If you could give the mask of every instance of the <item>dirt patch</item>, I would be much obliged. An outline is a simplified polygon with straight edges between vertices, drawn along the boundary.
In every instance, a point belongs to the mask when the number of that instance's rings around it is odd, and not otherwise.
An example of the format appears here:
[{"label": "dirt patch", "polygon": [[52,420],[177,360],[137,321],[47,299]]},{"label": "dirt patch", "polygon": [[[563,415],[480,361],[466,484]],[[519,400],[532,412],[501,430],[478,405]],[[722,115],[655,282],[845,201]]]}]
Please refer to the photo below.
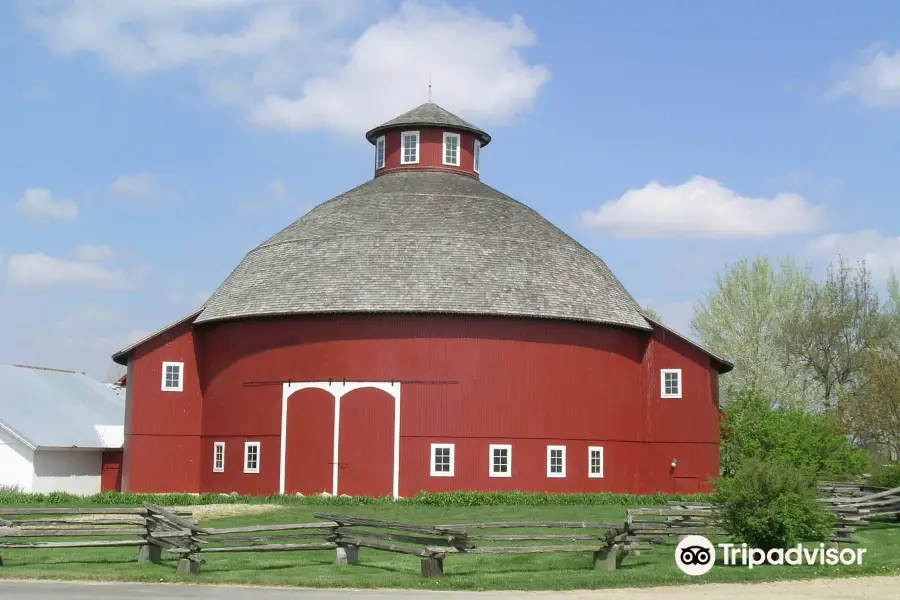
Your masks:
[{"label": "dirt patch", "polygon": [[181,507],[192,512],[195,519],[202,520],[214,518],[261,514],[284,508],[282,506],[270,504],[210,504],[208,505],[201,505]]}]

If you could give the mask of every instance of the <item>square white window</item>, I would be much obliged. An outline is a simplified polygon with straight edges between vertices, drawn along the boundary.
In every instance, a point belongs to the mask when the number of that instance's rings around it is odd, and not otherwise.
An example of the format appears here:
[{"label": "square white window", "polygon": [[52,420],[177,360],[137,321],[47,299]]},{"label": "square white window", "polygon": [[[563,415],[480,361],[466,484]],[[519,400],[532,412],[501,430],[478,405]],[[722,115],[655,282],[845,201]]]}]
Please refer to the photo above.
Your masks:
[{"label": "square white window", "polygon": [[547,446],[547,478],[562,478],[566,477],[566,446]]},{"label": "square white window", "polygon": [[474,171],[479,174],[480,162],[480,156],[481,142],[477,138],[474,142],[474,150],[473,154],[474,160]]},{"label": "square white window", "polygon": [[214,442],[213,472],[220,473],[224,472],[225,468],[225,442]]},{"label": "square white window", "polygon": [[681,369],[661,369],[661,398],[682,398],[682,373]]},{"label": "square white window", "polygon": [[244,473],[259,473],[260,465],[260,442],[245,442],[244,459]]},{"label": "square white window", "polygon": [[512,445],[497,445],[493,444],[489,446],[490,464],[490,477],[511,477],[511,457]]},{"label": "square white window", "polygon": [[419,131],[408,131],[401,133],[401,153],[401,164],[413,164],[419,162]]},{"label": "square white window", "polygon": [[604,474],[604,448],[600,446],[592,446],[588,448],[589,460],[589,478],[603,478]]},{"label": "square white window", "polygon": [[455,444],[431,444],[431,466],[430,475],[436,477],[453,477],[455,464]]},{"label": "square white window", "polygon": [[446,132],[443,134],[444,152],[443,164],[455,166],[459,166],[460,162],[460,154],[459,150],[460,146],[460,134]]},{"label": "square white window", "polygon": [[385,164],[385,136],[381,136],[376,139],[375,150],[375,155],[376,169],[384,168]]},{"label": "square white window", "polygon": [[183,380],[184,362],[162,362],[162,380],[161,387],[162,391],[166,391],[183,392]]}]

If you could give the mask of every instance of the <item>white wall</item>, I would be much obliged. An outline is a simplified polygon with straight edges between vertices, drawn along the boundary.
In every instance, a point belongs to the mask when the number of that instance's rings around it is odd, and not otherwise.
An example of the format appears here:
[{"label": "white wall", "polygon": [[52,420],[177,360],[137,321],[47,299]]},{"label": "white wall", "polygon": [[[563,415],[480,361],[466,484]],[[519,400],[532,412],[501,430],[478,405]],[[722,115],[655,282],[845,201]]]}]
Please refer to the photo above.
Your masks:
[{"label": "white wall", "polygon": [[101,492],[102,450],[75,450],[71,449],[51,450],[44,450],[40,449],[34,452],[34,475],[32,488],[34,492],[46,493],[58,491],[84,495],[97,493]]},{"label": "white wall", "polygon": [[33,474],[32,461],[34,452],[11,435],[5,430],[0,427],[0,486],[16,486],[25,492],[32,491]]}]

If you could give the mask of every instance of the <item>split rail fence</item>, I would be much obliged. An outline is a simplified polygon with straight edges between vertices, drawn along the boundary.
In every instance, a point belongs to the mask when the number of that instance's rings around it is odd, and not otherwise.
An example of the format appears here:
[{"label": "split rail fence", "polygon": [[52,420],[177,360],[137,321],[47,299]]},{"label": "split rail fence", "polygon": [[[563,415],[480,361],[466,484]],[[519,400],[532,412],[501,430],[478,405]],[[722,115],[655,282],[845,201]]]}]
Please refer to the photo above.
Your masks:
[{"label": "split rail fence", "polygon": [[[323,521],[307,523],[259,525],[228,528],[201,527],[189,512],[165,508],[148,503],[142,508],[0,508],[0,549],[128,547],[139,547],[138,561],[142,563],[161,563],[164,552],[178,556],[176,571],[185,574],[198,574],[205,560],[202,556],[215,553],[335,550],[335,564],[343,565],[359,564],[361,548],[406,554],[420,558],[422,576],[428,578],[442,577],[445,561],[447,555],[505,555],[568,552],[592,553],[594,570],[615,571],[620,549],[627,552],[626,527],[621,523],[575,522],[503,522],[456,524],[428,526],[319,513],[314,516]],[[63,541],[39,542],[31,538],[70,538]],[[85,537],[115,537],[124,539],[89,541]]]},{"label": "split rail fence", "polygon": [[856,494],[847,493],[845,486],[843,492],[819,499],[837,518],[834,541],[856,543],[860,540],[853,535],[858,528],[867,526],[872,518],[883,517],[892,517],[900,521],[900,487],[872,492],[862,486]]}]

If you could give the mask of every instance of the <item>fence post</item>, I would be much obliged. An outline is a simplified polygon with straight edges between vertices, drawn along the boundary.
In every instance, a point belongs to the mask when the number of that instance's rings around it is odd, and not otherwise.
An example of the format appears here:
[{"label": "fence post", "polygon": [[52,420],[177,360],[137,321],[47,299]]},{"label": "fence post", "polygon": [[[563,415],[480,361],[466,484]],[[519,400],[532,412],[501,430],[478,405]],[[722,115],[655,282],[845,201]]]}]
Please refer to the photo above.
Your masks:
[{"label": "fence post", "polygon": [[617,544],[612,544],[607,547],[593,553],[594,570],[602,571],[616,571],[618,548]]},{"label": "fence post", "polygon": [[336,554],[335,563],[337,565],[354,565],[359,564],[359,545],[341,544],[335,550]]},{"label": "fence post", "polygon": [[443,564],[444,560],[444,556],[432,556],[434,557],[422,558],[421,561],[421,573],[424,578],[439,578],[443,576],[444,572],[444,568]]},{"label": "fence post", "polygon": [[162,550],[161,546],[156,543],[151,534],[155,528],[155,523],[151,517],[149,509],[144,515],[144,519],[146,532],[144,539],[146,543],[139,548],[138,564],[160,564],[161,560]]}]

